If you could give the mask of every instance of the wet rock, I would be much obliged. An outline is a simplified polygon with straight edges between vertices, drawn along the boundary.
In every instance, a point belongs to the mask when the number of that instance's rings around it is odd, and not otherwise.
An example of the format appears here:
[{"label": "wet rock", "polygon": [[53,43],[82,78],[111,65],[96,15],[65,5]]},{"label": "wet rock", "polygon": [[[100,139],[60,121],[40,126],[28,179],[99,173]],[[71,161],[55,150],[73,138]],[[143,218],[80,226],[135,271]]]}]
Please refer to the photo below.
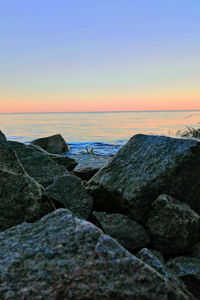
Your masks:
[{"label": "wet rock", "polygon": [[74,170],[74,174],[82,179],[87,181],[90,179],[103,167],[111,160],[111,156],[103,156],[92,154],[77,154],[79,155],[75,155],[71,156],[76,160],[77,160],[78,164]]},{"label": "wet rock", "polygon": [[149,212],[148,217],[146,224],[146,228],[151,238],[151,242],[154,247],[159,250],[163,253],[173,253],[186,251],[188,249],[200,238],[199,234],[200,226],[200,218],[188,205],[173,198],[167,195],[162,194],[152,204]]},{"label": "wet rock", "polygon": [[125,146],[122,147],[111,161],[94,176],[88,183],[88,189],[94,198],[95,209],[111,212],[121,212],[129,214],[134,219],[140,222],[144,222],[150,205],[159,195],[163,193],[171,195],[190,204],[195,211],[200,212],[200,190],[199,179],[200,157],[200,143],[194,140],[172,138],[163,136],[155,136],[138,134],[132,137]]},{"label": "wet rock", "polygon": [[47,187],[46,191],[50,198],[51,198],[57,202],[61,203],[65,206],[64,207],[68,209],[81,218],[87,219],[87,218],[91,212],[92,208],[93,201],[92,197],[88,194],[80,179],[75,176],[68,174],[55,179],[54,183]]},{"label": "wet rock", "polygon": [[39,151],[31,146],[23,144],[18,142],[9,141],[5,143],[1,143],[1,148],[10,149],[16,151],[18,157],[24,168],[27,173],[39,183],[45,187],[53,183],[53,182],[55,178],[63,175],[68,173],[68,172],[65,167],[59,165],[51,159],[49,155],[45,155],[47,154],[40,151]]},{"label": "wet rock", "polygon": [[6,137],[2,131],[0,129],[0,142],[2,142],[6,141]]},{"label": "wet rock", "polygon": [[56,135],[49,136],[47,137],[39,138],[31,142],[31,144],[40,146],[42,148],[48,152],[51,153],[59,154],[62,153],[69,151],[69,150],[68,146],[63,138],[60,134],[56,134]]},{"label": "wet rock", "polygon": [[197,298],[195,299],[200,299],[200,259],[196,258],[189,257],[185,257],[181,256],[183,257],[179,257],[172,259],[171,259],[167,262],[167,266],[174,272],[175,272],[178,277],[182,279],[182,280],[185,284],[190,292]]},{"label": "wet rock", "polygon": [[14,151],[0,148],[0,232],[8,228],[16,225],[21,223],[25,221],[32,222],[40,218],[46,214],[54,210],[54,206],[48,198],[41,185],[40,185],[34,180],[26,174],[23,167],[19,161]]},{"label": "wet rock", "polygon": [[108,214],[104,212],[93,212],[94,216],[97,218],[105,232],[107,234],[114,238],[124,247],[130,250],[134,250],[139,249],[148,245],[150,241],[149,236],[147,232],[143,227],[143,226],[132,220],[126,216],[121,214]]},{"label": "wet rock", "polygon": [[156,300],[160,299],[167,300],[192,300],[193,298],[189,292],[180,289],[175,283],[168,280],[121,247],[117,242],[108,236],[104,235],[100,230],[90,223],[75,217],[68,211],[64,209],[59,209],[38,221],[33,224],[24,223],[0,234],[0,255],[1,259],[0,270],[1,281],[0,292],[2,299],[7,300],[25,299],[32,300],[39,300],[60,299],[64,300],[73,299],[133,299],[137,300],[142,299]]}]

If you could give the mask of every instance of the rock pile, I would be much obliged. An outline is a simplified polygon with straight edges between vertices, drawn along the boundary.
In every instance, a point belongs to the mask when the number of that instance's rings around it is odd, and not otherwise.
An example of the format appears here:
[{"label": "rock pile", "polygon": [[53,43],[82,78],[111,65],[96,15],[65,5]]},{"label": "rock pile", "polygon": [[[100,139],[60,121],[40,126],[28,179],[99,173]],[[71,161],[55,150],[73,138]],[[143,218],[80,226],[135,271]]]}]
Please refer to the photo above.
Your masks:
[{"label": "rock pile", "polygon": [[93,159],[91,171],[91,154],[88,161],[84,157],[84,168],[90,172],[82,172],[81,168],[73,158],[58,155],[58,148],[53,148],[52,137],[46,138],[44,144],[35,142],[30,145],[8,141],[2,132],[0,138],[0,276],[0,299],[11,300],[20,299],[37,300],[98,299],[187,300],[200,299],[200,215],[200,143],[194,140],[169,138],[164,136],[135,135],[129,141],[112,159],[106,157],[104,166],[94,165],[98,158]]}]

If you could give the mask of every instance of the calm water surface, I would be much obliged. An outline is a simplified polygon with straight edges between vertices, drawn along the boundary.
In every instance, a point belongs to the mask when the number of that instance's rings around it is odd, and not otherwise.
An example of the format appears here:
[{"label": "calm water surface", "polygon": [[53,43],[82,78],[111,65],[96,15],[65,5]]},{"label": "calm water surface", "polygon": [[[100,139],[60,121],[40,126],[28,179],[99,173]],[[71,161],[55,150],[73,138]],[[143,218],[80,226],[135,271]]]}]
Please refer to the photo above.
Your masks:
[{"label": "calm water surface", "polygon": [[85,151],[86,146],[93,148],[97,154],[115,153],[130,137],[137,133],[152,134],[161,134],[175,136],[177,131],[185,128],[186,126],[199,127],[200,117],[200,111],[156,111],[144,112],[110,112],[88,113],[49,113],[15,114],[0,114],[0,128],[6,135],[8,139],[23,142],[28,142],[36,138],[42,137],[55,134],[60,133],[71,146],[71,151],[74,153]]}]

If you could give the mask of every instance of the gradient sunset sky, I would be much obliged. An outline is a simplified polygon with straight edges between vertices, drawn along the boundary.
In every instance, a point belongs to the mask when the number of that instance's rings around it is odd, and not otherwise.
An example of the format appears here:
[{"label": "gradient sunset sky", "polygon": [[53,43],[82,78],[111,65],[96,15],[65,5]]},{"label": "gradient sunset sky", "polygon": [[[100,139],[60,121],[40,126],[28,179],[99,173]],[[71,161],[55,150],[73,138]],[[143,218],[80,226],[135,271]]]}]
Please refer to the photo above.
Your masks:
[{"label": "gradient sunset sky", "polygon": [[182,0],[85,0],[6,0],[0,2],[0,112],[28,112],[93,111],[146,110],[169,110],[200,109],[200,0]]}]

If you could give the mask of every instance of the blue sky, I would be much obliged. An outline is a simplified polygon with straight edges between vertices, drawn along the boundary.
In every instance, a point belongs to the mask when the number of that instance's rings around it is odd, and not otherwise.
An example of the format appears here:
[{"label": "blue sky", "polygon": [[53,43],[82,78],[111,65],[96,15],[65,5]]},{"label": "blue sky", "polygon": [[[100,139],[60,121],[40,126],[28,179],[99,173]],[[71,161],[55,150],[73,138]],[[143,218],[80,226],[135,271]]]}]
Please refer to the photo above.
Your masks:
[{"label": "blue sky", "polygon": [[200,73],[200,24],[199,20],[200,12],[200,2],[196,0],[188,1],[157,1],[151,0],[97,1],[79,0],[75,1],[17,0],[7,0],[0,2],[0,101],[2,112],[19,111],[32,111],[105,110],[119,110],[156,109],[175,109],[200,108],[200,89],[199,85]]}]

